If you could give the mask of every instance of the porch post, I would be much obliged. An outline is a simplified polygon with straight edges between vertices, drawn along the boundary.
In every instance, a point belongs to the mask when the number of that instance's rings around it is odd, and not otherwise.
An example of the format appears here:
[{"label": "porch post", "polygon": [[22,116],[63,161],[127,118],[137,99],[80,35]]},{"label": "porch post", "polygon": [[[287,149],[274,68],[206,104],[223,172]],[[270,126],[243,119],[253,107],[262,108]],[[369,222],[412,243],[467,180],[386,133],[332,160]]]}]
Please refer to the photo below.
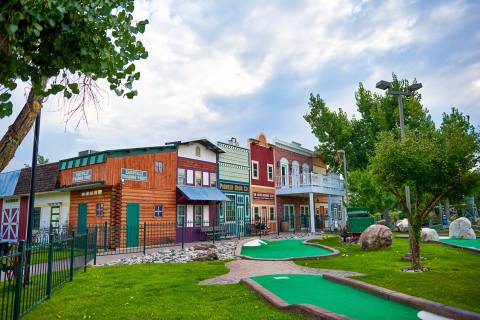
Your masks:
[{"label": "porch post", "polygon": [[314,194],[315,193],[311,192],[309,194],[309,202],[310,220],[310,229],[311,233],[315,233],[316,232],[315,227],[315,213],[314,198]]},{"label": "porch post", "polygon": [[329,230],[332,231],[333,231],[333,217],[332,202],[332,198],[330,194],[328,196],[328,212],[329,226]]}]

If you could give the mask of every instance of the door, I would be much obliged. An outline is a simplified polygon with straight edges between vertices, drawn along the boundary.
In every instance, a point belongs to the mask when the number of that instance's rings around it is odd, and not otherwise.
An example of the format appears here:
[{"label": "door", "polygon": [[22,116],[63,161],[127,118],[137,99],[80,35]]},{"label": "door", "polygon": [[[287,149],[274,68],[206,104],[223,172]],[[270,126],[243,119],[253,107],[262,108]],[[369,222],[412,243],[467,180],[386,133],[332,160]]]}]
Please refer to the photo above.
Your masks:
[{"label": "door", "polygon": [[307,230],[309,225],[309,207],[306,205],[302,205],[300,208],[300,215],[301,219],[300,224],[301,222],[301,227],[303,230]]},{"label": "door", "polygon": [[225,204],[225,224],[228,236],[229,235],[236,235],[237,231],[236,218],[235,207],[236,209],[235,202],[235,195],[226,195],[227,197],[230,201],[226,201]]},{"label": "door", "polygon": [[300,185],[300,174],[299,165],[296,161],[292,163],[292,185],[295,187],[299,187]]},{"label": "door", "polygon": [[267,207],[262,207],[261,210],[261,222],[266,224],[267,222]]},{"label": "door", "polygon": [[126,210],[127,210],[126,215],[126,247],[134,247],[138,246],[139,240],[139,217],[140,209],[138,203],[127,203]]},{"label": "door", "polygon": [[245,214],[244,206],[237,206],[237,219],[238,229],[237,231],[240,236],[244,236]]},{"label": "door", "polygon": [[50,225],[52,229],[58,229],[60,225],[60,207],[58,206],[52,206],[51,208]]},{"label": "door", "polygon": [[86,232],[87,224],[87,203],[79,203],[78,206],[77,226],[77,233],[84,233]]},{"label": "door", "polygon": [[289,230],[292,231],[295,229],[295,219],[294,206],[292,205],[284,205],[284,219],[289,222]]},{"label": "door", "polygon": [[1,238],[2,242],[14,243],[17,242],[18,236],[19,214],[19,208],[13,207],[3,209],[2,213],[1,224]]}]

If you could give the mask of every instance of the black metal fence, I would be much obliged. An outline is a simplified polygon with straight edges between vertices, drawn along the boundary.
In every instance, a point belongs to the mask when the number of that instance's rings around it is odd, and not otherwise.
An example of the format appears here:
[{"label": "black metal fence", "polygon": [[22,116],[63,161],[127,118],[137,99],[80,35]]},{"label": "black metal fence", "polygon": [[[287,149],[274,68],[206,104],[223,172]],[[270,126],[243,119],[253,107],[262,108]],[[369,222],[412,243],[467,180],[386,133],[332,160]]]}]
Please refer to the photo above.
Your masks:
[{"label": "black metal fence", "polygon": [[76,271],[82,269],[86,271],[87,263],[95,258],[94,246],[95,234],[76,234],[72,232],[68,235],[50,234],[47,239],[37,240],[28,246],[24,241],[20,241],[15,247],[7,244],[2,244],[3,253],[0,258],[1,262],[0,269],[0,297],[1,301],[0,308],[0,319],[18,319],[44,300],[49,299],[53,291],[64,283],[72,280]]}]

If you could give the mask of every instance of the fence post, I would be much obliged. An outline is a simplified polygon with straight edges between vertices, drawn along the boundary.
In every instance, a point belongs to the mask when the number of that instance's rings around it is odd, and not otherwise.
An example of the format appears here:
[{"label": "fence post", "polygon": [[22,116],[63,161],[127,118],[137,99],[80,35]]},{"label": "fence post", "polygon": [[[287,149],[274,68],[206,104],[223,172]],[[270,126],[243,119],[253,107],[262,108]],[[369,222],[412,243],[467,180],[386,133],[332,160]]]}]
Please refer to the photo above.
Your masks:
[{"label": "fence post", "polygon": [[52,274],[53,253],[53,235],[51,232],[49,235],[48,253],[47,264],[47,273],[46,294],[46,299],[50,299],[51,294]]},{"label": "fence post", "polygon": [[[25,241],[21,240],[19,243],[18,253],[20,254],[19,259],[15,273],[16,280],[15,285],[15,291],[13,317],[14,320],[16,320],[20,319],[21,294],[23,275],[24,251],[25,253]],[[13,256],[9,257],[13,259]]]},{"label": "fence post", "polygon": [[185,221],[185,214],[182,219],[182,223],[181,236],[182,245],[182,249],[184,249],[184,237]]},{"label": "fence post", "polygon": [[87,260],[88,250],[88,228],[86,228],[85,233],[85,238],[84,255],[84,272],[86,272],[88,259]]},{"label": "fence post", "polygon": [[277,235],[281,234],[280,233],[280,217],[278,211],[277,213]]},{"label": "fence post", "polygon": [[98,229],[98,225],[95,225],[94,232],[94,261],[94,265],[96,265],[97,255],[98,250],[97,245]]},{"label": "fence post", "polygon": [[212,235],[213,240],[213,244],[215,244],[215,235],[216,237],[215,232],[215,227],[216,221],[215,217],[216,218],[214,214],[213,225],[213,237]]},{"label": "fence post", "polygon": [[71,233],[72,241],[71,239],[70,256],[70,281],[74,280],[73,279],[74,267],[74,263],[75,237],[75,231],[72,231]]},{"label": "fence post", "polygon": [[146,255],[146,244],[147,238],[146,234],[147,230],[147,224],[148,223],[144,222],[144,237],[143,241],[144,239],[143,248],[143,254]]},{"label": "fence post", "polygon": [[107,235],[108,229],[107,222],[105,222],[104,225],[104,230],[103,234],[104,234],[103,240],[104,244],[104,253],[106,253],[107,249]]}]

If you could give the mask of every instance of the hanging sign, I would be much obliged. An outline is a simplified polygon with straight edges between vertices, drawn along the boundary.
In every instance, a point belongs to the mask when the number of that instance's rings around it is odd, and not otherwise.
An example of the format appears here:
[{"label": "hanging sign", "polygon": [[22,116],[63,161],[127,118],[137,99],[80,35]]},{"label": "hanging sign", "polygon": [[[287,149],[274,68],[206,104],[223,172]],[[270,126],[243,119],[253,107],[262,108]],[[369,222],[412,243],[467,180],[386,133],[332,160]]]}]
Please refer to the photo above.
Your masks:
[{"label": "hanging sign", "polygon": [[146,182],[148,177],[148,175],[147,171],[138,170],[132,169],[122,168],[121,171],[121,178],[124,180],[137,181]]}]

